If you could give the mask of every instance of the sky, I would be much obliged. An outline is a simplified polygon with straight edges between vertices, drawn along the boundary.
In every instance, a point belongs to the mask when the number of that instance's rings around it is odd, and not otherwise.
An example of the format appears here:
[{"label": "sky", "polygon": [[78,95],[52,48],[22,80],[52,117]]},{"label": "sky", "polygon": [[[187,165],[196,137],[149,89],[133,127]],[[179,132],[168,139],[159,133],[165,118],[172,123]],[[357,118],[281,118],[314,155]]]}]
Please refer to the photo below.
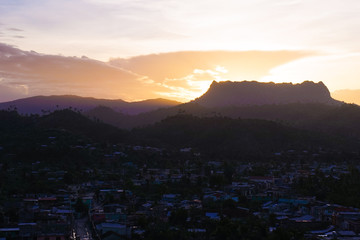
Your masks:
[{"label": "sky", "polygon": [[323,81],[331,92],[342,89],[360,89],[360,2],[356,0],[255,0],[248,1],[237,0],[74,0],[0,0],[0,102],[36,95],[48,95],[71,94],[133,101],[152,98],[166,98],[185,102],[198,97],[205,92],[213,80],[220,81],[229,80],[233,81],[254,80],[265,82],[289,82],[298,83],[308,80],[316,82]]}]

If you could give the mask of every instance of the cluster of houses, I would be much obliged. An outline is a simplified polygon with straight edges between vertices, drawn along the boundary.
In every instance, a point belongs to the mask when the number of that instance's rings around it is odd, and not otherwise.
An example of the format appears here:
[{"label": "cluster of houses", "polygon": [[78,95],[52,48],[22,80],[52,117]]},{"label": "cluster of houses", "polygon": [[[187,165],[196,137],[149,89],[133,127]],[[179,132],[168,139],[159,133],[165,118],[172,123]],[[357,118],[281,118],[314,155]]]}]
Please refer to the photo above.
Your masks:
[{"label": "cluster of houses", "polygon": [[[310,239],[360,239],[360,211],[356,208],[320,201],[312,196],[300,196],[294,192],[291,186],[297,178],[313,176],[317,170],[335,177],[348,173],[347,165],[338,165],[324,164],[320,166],[316,163],[308,166],[291,164],[286,172],[276,177],[272,174],[277,168],[269,169],[269,175],[263,176],[257,176],[247,175],[246,172],[252,172],[253,164],[239,165],[236,172],[241,172],[242,176],[241,181],[234,181],[230,184],[212,187],[208,186],[203,188],[201,194],[185,197],[175,191],[163,194],[160,199],[154,200],[138,197],[133,192],[113,189],[101,189],[95,201],[95,207],[91,207],[90,218],[95,230],[103,240],[114,236],[130,238],[135,236],[140,238],[146,231],[145,227],[139,225],[139,219],[156,219],[165,223],[169,223],[172,213],[181,209],[189,212],[197,208],[197,217],[189,214],[186,221],[194,223],[192,218],[196,218],[195,226],[188,225],[187,231],[200,236],[208,231],[204,223],[209,220],[216,221],[226,218],[236,221],[240,219],[244,219],[250,215],[269,221],[269,231],[273,231],[277,228],[296,229],[304,231],[306,237]],[[146,170],[140,168],[136,178],[132,180],[135,186],[142,187],[147,184],[163,185],[181,181],[186,177],[191,184],[196,184],[198,177],[204,177],[203,170],[196,173],[190,169],[182,173],[180,169],[146,168]],[[206,164],[211,167],[210,175],[223,175],[223,163],[211,161]],[[207,202],[222,202],[230,200],[236,208],[229,209],[225,207],[216,209],[207,207]],[[253,209],[244,204],[243,199],[257,204],[258,208]],[[114,203],[101,204],[110,195]]]},{"label": "cluster of houses", "polygon": [[55,196],[37,195],[17,196],[16,194],[10,201],[6,202],[2,209],[3,212],[11,212],[11,215],[3,216],[3,226],[0,227],[0,239],[29,239],[45,240],[49,239],[58,240],[63,240],[68,239],[73,235],[74,211],[71,205],[71,196],[65,193],[61,193]]},{"label": "cluster of houses", "polygon": [[[206,221],[218,222],[225,218],[235,222],[253,216],[266,221],[269,227],[268,232],[281,228],[302,230],[308,239],[360,239],[360,211],[356,208],[334,204],[318,200],[312,196],[300,196],[292,189],[292,185],[299,177],[309,177],[317,171],[336,177],[348,173],[346,164],[335,165],[314,163],[308,165],[299,163],[266,165],[267,173],[260,176],[253,175],[255,167],[262,164],[238,164],[234,170],[231,183],[210,184],[209,179],[214,176],[225,176],[224,162],[218,161],[203,162],[200,167],[184,160],[185,166],[174,166],[174,168],[164,168],[150,165],[139,167],[137,163],[125,160],[116,171],[120,172],[118,180],[104,181],[94,180],[75,185],[70,185],[63,189],[58,189],[56,194],[39,194],[13,195],[1,207],[0,240],[24,239],[53,240],[78,239],[80,228],[88,226],[93,239],[141,239],[146,235],[147,227],[155,222],[163,222],[171,225],[175,214],[180,211],[185,212],[185,220],[186,231],[199,239],[207,233]],[[199,183],[199,179],[202,179],[201,193],[186,196],[172,188],[167,188],[158,196],[145,196],[140,192],[149,186],[166,186],[187,181],[191,187]],[[112,162],[121,158],[126,159],[129,154],[119,150],[113,153],[104,155],[104,163],[111,166]],[[47,169],[52,176],[49,181],[62,181],[67,171]],[[134,146],[132,151],[151,151],[161,154],[162,149]],[[132,186],[127,188],[121,176],[128,176],[129,168],[133,173],[131,180]],[[179,152],[199,158],[200,153],[193,153],[191,148],[183,148]],[[83,213],[77,208],[78,200],[87,210]],[[90,168],[83,168],[87,175],[94,174]],[[86,219],[85,225],[79,226],[78,219]],[[98,174],[107,174],[106,170],[97,169]],[[31,174],[39,174],[34,170]],[[279,152],[275,156],[282,156]]]}]

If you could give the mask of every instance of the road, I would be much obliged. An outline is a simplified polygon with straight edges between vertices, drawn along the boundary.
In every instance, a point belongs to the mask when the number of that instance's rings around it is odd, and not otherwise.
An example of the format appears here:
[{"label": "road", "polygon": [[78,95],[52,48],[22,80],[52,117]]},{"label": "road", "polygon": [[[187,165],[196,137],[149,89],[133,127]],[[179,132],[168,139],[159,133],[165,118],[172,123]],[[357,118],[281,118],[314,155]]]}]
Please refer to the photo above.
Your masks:
[{"label": "road", "polygon": [[79,240],[93,240],[88,219],[87,217],[83,217],[85,218],[75,219],[75,229],[76,239]]}]

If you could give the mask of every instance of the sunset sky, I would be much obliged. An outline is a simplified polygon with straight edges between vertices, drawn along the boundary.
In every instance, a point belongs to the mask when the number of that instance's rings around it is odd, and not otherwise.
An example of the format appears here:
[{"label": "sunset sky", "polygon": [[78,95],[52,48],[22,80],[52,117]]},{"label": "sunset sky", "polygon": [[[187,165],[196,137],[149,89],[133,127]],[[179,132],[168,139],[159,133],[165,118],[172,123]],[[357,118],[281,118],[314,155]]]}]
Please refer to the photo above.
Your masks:
[{"label": "sunset sky", "polygon": [[249,80],[298,83],[306,80],[323,81],[331,91],[342,89],[360,89],[360,0],[253,0],[249,1],[233,0],[95,0],[0,0],[0,102],[37,95],[72,94],[102,98],[122,99],[132,101],[158,97],[184,101],[192,100],[204,93],[213,80],[227,80],[238,81]]}]

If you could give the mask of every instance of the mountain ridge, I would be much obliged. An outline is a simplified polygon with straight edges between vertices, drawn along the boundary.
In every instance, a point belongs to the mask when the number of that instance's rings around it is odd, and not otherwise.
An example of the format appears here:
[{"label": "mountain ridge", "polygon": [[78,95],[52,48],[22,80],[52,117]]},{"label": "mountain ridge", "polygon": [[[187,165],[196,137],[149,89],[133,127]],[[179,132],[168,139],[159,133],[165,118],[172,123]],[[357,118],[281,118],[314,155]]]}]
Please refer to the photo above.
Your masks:
[{"label": "mountain ridge", "polygon": [[[323,82],[315,83],[311,81],[306,81],[300,84],[284,83],[275,83],[271,82],[265,83],[254,81],[245,81],[239,82],[225,81],[219,82],[213,81],[206,93],[199,97],[189,102],[198,104],[204,107],[211,108],[237,106],[249,106],[275,104],[302,103],[320,103],[332,105],[339,105],[340,101],[333,99],[329,91]],[[22,114],[43,114],[41,113],[67,108],[71,108],[83,111],[89,111],[99,106],[104,106],[113,109],[114,111],[129,115],[135,115],[155,110],[161,108],[173,107],[183,105],[179,102],[160,98],[133,102],[129,102],[119,99],[99,99],[91,97],[82,97],[74,95],[54,95],[50,96],[37,96],[15,100],[13,101],[0,103],[0,109],[6,109],[14,107]]]},{"label": "mountain ridge", "polygon": [[[122,100],[104,100],[104,103],[100,102],[93,98],[86,98],[96,101],[92,106],[82,110],[82,114],[90,118],[124,129],[131,129],[146,126],[160,121],[170,116],[181,114],[191,114],[198,117],[205,117],[220,116],[229,117],[235,119],[239,118],[244,119],[258,119],[274,121],[284,123],[287,125],[304,129],[335,132],[350,136],[355,135],[360,137],[360,129],[356,126],[360,119],[360,108],[359,106],[342,103],[331,98],[330,93],[327,88],[322,82],[316,83],[308,81],[300,84],[291,84],[287,83],[281,84],[270,83],[248,82],[248,81],[236,83],[228,81],[220,83],[214,82],[207,93],[201,97],[187,103],[179,104],[176,101],[173,106],[165,105],[160,106],[157,102],[156,109],[153,104],[154,100],[148,100],[129,104]],[[299,90],[307,92],[303,101],[285,101],[276,103],[270,102],[252,104],[237,104],[217,105],[213,106],[210,101],[205,104],[201,104],[209,92],[216,90],[220,86],[233,87],[235,93],[239,90],[232,86],[237,85],[243,86],[245,84],[252,86],[256,85],[258,86],[265,87],[268,92],[269,85],[272,88],[282,88],[280,92],[286,92],[285,96],[292,96],[293,91],[288,91],[289,88],[302,88]],[[232,100],[240,94],[225,94],[221,90],[219,95],[227,99]],[[53,110],[60,110],[55,107],[57,103],[52,103],[46,102],[53,105]],[[77,96],[67,96],[77,99],[85,99]],[[251,95],[251,91],[247,91],[244,97]],[[154,101],[161,103],[165,100],[158,99]],[[106,105],[109,101],[117,106]],[[71,106],[73,110],[78,110],[78,107]],[[126,106],[130,108],[129,112],[126,111]],[[133,114],[128,114],[131,110]],[[118,107],[122,104],[123,108]],[[318,96],[315,94],[322,93]]]},{"label": "mountain ridge", "polygon": [[244,81],[240,82],[226,81],[219,82],[213,81],[206,93],[193,101],[205,107],[243,106],[252,105],[283,104],[294,103],[312,103],[337,104],[341,103],[332,98],[329,91],[323,82],[316,83],[311,81],[305,81],[299,84],[287,83],[277,83],[269,82],[265,83],[254,81]]},{"label": "mountain ridge", "polygon": [[112,100],[110,99],[99,99],[91,97],[82,97],[74,95],[53,95],[49,96],[36,96],[0,103],[0,109],[16,108],[19,113],[26,114],[40,114],[45,112],[43,111],[52,111],[67,108],[71,108],[83,111],[87,111],[98,106],[105,106],[109,107],[115,111],[131,115],[137,114],[158,109],[158,108],[175,106],[181,103],[179,102],[159,98],[133,102],[129,102],[119,99]]}]

